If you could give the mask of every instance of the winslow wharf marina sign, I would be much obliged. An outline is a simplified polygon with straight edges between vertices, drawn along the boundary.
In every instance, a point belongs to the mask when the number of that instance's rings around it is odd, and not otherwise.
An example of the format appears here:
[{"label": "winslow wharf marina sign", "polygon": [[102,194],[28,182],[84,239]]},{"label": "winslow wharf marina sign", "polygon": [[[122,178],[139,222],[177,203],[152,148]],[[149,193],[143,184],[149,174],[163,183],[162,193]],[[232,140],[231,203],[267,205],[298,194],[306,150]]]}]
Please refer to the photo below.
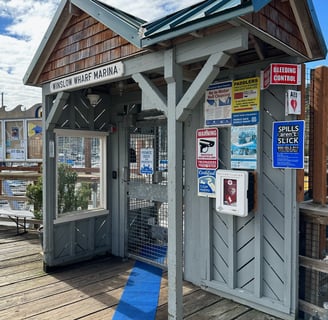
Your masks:
[{"label": "winslow wharf marina sign", "polygon": [[90,85],[100,82],[117,78],[123,76],[124,72],[124,65],[121,61],[116,63],[104,66],[77,74],[56,80],[50,82],[50,89],[51,93],[73,89],[80,87],[84,87]]}]

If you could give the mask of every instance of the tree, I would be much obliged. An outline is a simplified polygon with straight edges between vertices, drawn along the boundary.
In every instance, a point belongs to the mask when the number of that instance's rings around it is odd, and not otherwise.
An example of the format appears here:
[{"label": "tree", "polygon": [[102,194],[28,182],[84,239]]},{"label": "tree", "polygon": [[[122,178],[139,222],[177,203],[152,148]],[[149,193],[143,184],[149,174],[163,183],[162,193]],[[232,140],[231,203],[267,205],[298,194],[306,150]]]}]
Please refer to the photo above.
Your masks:
[{"label": "tree", "polygon": [[[81,185],[77,187],[77,181],[78,177],[77,173],[73,170],[71,166],[67,164],[60,163],[58,166],[58,187],[57,191],[58,199],[57,198],[58,212],[59,214],[80,210],[87,210],[90,197],[91,197],[91,188],[90,183],[81,183]],[[41,219],[42,217],[43,197],[42,178],[40,177],[36,183],[28,185],[26,191],[26,195],[30,204],[33,204],[34,208],[33,214],[36,218]]]},{"label": "tree", "polygon": [[28,198],[28,202],[29,204],[33,204],[33,213],[35,218],[38,219],[42,219],[42,206],[43,202],[42,181],[42,177],[39,177],[36,183],[32,184],[29,184],[26,189],[26,197]]}]

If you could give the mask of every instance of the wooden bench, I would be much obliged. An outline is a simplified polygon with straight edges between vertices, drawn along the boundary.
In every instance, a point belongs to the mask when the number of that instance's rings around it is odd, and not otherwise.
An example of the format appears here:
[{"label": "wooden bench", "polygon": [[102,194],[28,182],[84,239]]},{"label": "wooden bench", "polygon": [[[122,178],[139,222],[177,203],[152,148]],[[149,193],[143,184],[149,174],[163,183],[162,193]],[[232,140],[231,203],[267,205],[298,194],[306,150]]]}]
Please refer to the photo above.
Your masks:
[{"label": "wooden bench", "polygon": [[[14,222],[16,225],[16,231],[17,235],[23,234],[27,233],[27,229],[29,224],[36,224],[40,225],[43,223],[41,219],[38,219],[34,218],[32,213],[28,211],[8,210],[1,210],[0,208],[0,221],[10,222]],[[22,231],[20,230],[23,229]]]}]

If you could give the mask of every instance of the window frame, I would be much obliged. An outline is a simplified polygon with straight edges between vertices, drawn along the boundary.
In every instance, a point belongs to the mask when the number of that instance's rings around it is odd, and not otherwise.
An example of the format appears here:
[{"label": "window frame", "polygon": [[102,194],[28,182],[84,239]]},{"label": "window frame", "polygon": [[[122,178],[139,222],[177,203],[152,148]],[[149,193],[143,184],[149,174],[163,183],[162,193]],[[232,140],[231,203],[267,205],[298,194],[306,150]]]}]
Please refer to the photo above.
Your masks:
[{"label": "window frame", "polygon": [[[108,132],[92,131],[75,130],[65,129],[54,129],[55,139],[55,147],[56,179],[55,185],[56,199],[56,215],[55,222],[59,223],[69,221],[79,220],[91,217],[97,215],[108,214],[107,203],[107,195],[106,191],[107,175],[107,138],[110,134]],[[83,210],[76,211],[66,212],[63,214],[58,213],[58,169],[58,150],[57,143],[59,137],[67,137],[90,138],[99,138],[99,148],[100,150],[99,155],[100,159],[99,174],[99,186],[100,198],[99,196],[100,207],[91,209]]]}]

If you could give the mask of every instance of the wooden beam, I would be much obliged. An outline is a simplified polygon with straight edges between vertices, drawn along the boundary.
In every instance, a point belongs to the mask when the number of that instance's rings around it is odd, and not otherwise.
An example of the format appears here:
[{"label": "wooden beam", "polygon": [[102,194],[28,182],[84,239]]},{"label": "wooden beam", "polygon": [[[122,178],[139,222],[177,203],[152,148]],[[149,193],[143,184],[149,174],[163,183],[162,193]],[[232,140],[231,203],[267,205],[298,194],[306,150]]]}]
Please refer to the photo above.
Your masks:
[{"label": "wooden beam", "polygon": [[64,105],[65,105],[70,94],[66,92],[62,92],[58,93],[54,103],[46,119],[46,130],[53,129],[55,125],[58,121],[61,114],[62,109]]},{"label": "wooden beam", "polygon": [[176,49],[176,62],[179,64],[188,64],[207,59],[211,55],[220,52],[224,52],[230,54],[242,51],[248,49],[248,32],[245,28],[237,27],[236,28],[228,30],[223,31],[218,34],[214,34],[178,45]]},{"label": "wooden beam", "polygon": [[[324,318],[327,314],[327,310],[314,304],[308,302],[303,300],[299,299],[299,309],[300,311],[304,311],[306,314],[317,318],[318,319],[324,319]],[[316,319],[314,318],[310,317],[312,318],[310,319]]]},{"label": "wooden beam", "polygon": [[128,59],[124,62],[125,68],[125,76],[128,77],[134,75],[132,74],[147,72],[153,72],[161,70],[163,70],[164,62],[164,51],[160,51],[156,52],[153,52],[142,55],[137,56],[133,58]]},{"label": "wooden beam", "polygon": [[265,33],[259,28],[255,26],[251,23],[241,17],[238,17],[233,21],[237,24],[244,26],[248,29],[250,33],[254,34],[256,37],[269,44],[270,44],[277,49],[279,49],[286,53],[288,55],[292,56],[296,56],[305,60],[308,60],[308,57],[300,52],[293,48],[289,45],[283,42],[277,38],[267,33]]},{"label": "wooden beam", "polygon": [[[220,52],[224,52],[230,55],[248,48],[248,31],[242,27],[238,27],[217,33],[201,38],[197,38],[191,41],[177,45],[175,49],[176,54],[176,64],[185,65],[198,62],[202,62],[213,54]],[[135,57],[128,59],[124,62],[125,66],[125,76],[126,78],[139,73],[157,72],[161,74],[163,72],[164,64],[164,55],[165,51],[150,52],[148,50],[147,53],[143,55],[139,55]]]},{"label": "wooden beam", "polygon": [[24,84],[38,84],[40,80],[40,76],[49,60],[49,56],[54,51],[57,44],[64,31],[71,20],[72,16],[70,12],[67,8],[67,1],[62,1],[59,5],[55,14],[49,26],[47,31],[44,35],[42,39],[41,43],[25,75],[23,80]]},{"label": "wooden beam", "polygon": [[183,317],[183,240],[183,168],[183,123],[176,120],[176,106],[181,97],[183,92],[182,67],[176,63],[175,50],[169,50],[165,52],[165,69],[164,76],[167,83],[167,109],[168,154],[168,247],[168,319],[182,319]]},{"label": "wooden beam", "polygon": [[165,97],[162,94],[154,84],[144,75],[140,73],[137,73],[132,75],[133,80],[138,83],[139,86],[142,90],[143,94],[145,94],[151,101],[155,108],[164,112],[165,114],[167,111],[167,106]]},{"label": "wooden beam", "polygon": [[69,5],[69,13],[73,16],[78,16],[82,14],[82,11],[77,7],[70,2]]},{"label": "wooden beam", "polygon": [[313,159],[313,202],[325,205],[327,201],[327,142],[328,132],[327,128],[328,120],[328,110],[327,112],[328,97],[326,94],[328,91],[328,67],[323,66],[318,68],[314,69],[313,76],[314,74],[314,88],[313,92],[314,100],[314,104],[313,139],[314,150]]},{"label": "wooden beam", "polygon": [[308,19],[305,19],[304,14],[305,10],[304,6],[300,7],[302,3],[298,0],[296,6],[296,0],[289,0],[294,16],[302,38],[307,54],[309,58],[313,59],[313,55],[311,47],[309,40],[307,36],[307,31],[312,29],[308,22]]},{"label": "wooden beam", "polygon": [[219,67],[225,65],[229,58],[229,56],[223,52],[219,52],[211,55],[196,78],[191,85],[180,101],[177,108],[176,116],[178,121],[185,121],[189,113],[193,110],[208,87],[210,83],[214,80],[219,72]]},{"label": "wooden beam", "polygon": [[189,34],[196,38],[203,38],[204,36],[204,34],[199,31],[194,31]]},{"label": "wooden beam", "polygon": [[[298,117],[298,119],[303,120],[305,120],[305,98],[306,86],[305,88],[306,82],[306,77],[305,66],[303,63],[301,71],[302,79],[301,85],[298,88],[299,91],[301,91],[301,113]],[[304,168],[303,170],[299,169],[296,173],[296,197],[298,202],[300,202],[304,201]]]},{"label": "wooden beam", "polygon": [[254,35],[250,34],[250,38],[254,46],[256,52],[259,58],[259,59],[263,61],[265,58],[263,51],[263,44],[262,46],[260,42]]}]

